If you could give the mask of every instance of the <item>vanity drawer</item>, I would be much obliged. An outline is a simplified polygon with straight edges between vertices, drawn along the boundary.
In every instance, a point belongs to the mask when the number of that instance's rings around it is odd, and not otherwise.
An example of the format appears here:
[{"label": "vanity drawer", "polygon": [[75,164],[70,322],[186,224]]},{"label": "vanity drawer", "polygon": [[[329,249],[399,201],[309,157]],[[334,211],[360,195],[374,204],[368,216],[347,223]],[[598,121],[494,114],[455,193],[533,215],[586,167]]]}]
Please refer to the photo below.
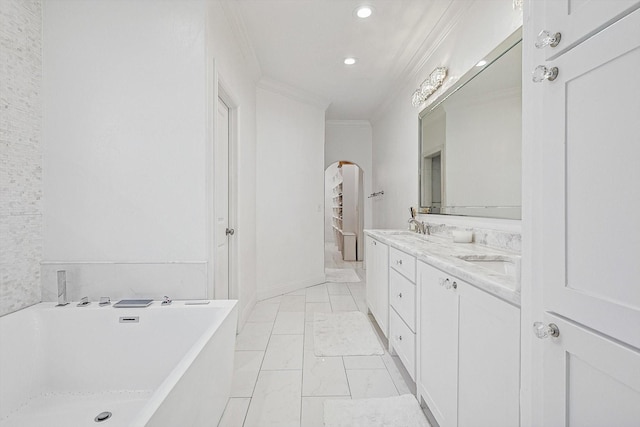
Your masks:
[{"label": "vanity drawer", "polygon": [[416,336],[403,321],[392,307],[389,314],[389,337],[390,345],[404,365],[411,378],[415,381],[415,348]]},{"label": "vanity drawer", "polygon": [[415,332],[416,314],[416,286],[406,278],[394,270],[392,268],[389,273],[390,287],[390,292],[389,299],[391,305],[405,322],[411,330]]},{"label": "vanity drawer", "polygon": [[414,256],[405,253],[394,248],[389,248],[389,265],[394,269],[399,272],[410,280],[410,281],[415,283],[415,278],[416,260]]}]

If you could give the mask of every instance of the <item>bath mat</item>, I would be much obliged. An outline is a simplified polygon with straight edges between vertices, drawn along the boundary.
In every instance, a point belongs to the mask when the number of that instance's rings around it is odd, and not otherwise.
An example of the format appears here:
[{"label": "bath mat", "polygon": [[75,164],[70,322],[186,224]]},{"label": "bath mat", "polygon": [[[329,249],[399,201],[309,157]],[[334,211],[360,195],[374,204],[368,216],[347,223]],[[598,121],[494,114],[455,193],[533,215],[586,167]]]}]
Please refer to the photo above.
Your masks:
[{"label": "bath mat", "polygon": [[374,398],[347,400],[328,399],[324,403],[324,427],[431,427],[413,394],[407,394],[401,396],[382,398]]},{"label": "bath mat", "polygon": [[344,283],[353,283],[361,281],[355,270],[351,269],[341,269],[325,268],[325,279],[327,282]]},{"label": "bath mat", "polygon": [[314,313],[313,333],[314,337],[314,355],[319,356],[352,356],[383,355],[384,351],[366,315],[361,312],[348,312],[324,313],[320,312]]}]

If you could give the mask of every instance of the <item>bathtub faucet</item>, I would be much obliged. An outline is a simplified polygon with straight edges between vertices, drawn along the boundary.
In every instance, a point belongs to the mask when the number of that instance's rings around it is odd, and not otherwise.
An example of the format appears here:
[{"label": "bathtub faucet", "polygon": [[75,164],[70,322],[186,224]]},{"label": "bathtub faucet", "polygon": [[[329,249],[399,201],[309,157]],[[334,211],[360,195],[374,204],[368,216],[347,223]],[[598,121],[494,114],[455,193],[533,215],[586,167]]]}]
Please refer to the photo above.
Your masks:
[{"label": "bathtub faucet", "polygon": [[62,270],[57,272],[58,297],[58,302],[57,306],[65,306],[69,304],[67,300],[66,283],[66,271]]}]

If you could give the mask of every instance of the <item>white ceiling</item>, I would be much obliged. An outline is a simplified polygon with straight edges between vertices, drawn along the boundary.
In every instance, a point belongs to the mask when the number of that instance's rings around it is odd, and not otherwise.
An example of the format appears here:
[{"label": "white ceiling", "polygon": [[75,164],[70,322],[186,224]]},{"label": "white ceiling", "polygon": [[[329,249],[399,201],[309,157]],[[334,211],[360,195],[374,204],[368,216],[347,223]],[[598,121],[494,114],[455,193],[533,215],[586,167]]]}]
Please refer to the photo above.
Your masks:
[{"label": "white ceiling", "polygon": [[[407,79],[428,48],[429,40],[433,40],[433,29],[439,23],[453,0],[236,0],[238,11],[258,60],[263,76],[322,98],[331,103],[326,114],[327,119],[350,120],[369,119],[383,101]],[[366,20],[355,17],[355,9],[364,4],[372,6],[375,13]],[[343,60],[349,56],[357,57],[358,61],[354,66],[344,65]]]}]

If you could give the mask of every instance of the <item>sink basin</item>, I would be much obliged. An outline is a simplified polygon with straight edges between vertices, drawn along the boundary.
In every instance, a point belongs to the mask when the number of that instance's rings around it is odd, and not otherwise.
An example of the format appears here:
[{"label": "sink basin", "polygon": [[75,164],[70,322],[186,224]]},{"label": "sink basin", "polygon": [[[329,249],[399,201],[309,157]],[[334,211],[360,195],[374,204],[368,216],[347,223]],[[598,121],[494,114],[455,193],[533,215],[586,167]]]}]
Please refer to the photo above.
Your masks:
[{"label": "sink basin", "polygon": [[442,237],[438,237],[430,235],[425,235],[417,233],[412,231],[404,230],[392,230],[382,232],[386,235],[391,236],[405,240],[414,241],[419,243],[430,242],[438,241],[443,239]]},{"label": "sink basin", "polygon": [[462,260],[476,265],[487,270],[504,275],[513,277],[519,282],[520,270],[520,261],[518,257],[511,257],[503,255],[462,255],[456,257]]}]

